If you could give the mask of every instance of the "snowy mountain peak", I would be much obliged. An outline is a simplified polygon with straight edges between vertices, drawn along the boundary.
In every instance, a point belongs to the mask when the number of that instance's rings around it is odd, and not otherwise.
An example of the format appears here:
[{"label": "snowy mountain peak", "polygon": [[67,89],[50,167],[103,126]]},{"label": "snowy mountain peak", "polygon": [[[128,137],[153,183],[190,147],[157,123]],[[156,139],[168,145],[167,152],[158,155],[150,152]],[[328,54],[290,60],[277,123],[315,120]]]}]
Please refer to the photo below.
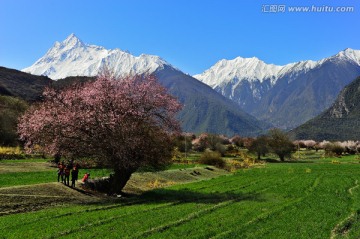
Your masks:
[{"label": "snowy mountain peak", "polygon": [[334,56],[335,57],[341,59],[353,61],[358,64],[360,65],[360,50],[356,50],[349,48],[348,48],[344,50],[339,52],[339,53]]},{"label": "snowy mountain peak", "polygon": [[72,33],[72,34],[67,37],[64,41],[60,42],[56,41],[53,47],[51,48],[50,49],[46,55],[53,55],[60,51],[60,50],[64,52],[65,51],[70,51],[74,49],[81,48],[85,48],[87,45],[82,42],[76,35]]},{"label": "snowy mountain peak", "polygon": [[63,42],[55,42],[54,46],[48,50],[48,52],[31,66],[22,70],[22,71],[37,75],[45,75],[53,79],[60,79],[69,76],[96,76],[103,67],[113,70],[115,74],[121,76],[139,74],[150,74],[156,71],[157,69],[162,68],[166,65],[172,66],[160,57],[156,56],[143,54],[137,57],[130,54],[129,52],[118,49],[109,50],[99,46],[86,44],[81,41],[76,35],[72,33]]},{"label": "snowy mountain peak", "polygon": [[73,33],[69,35],[62,43],[64,45],[70,46],[74,47],[80,45],[84,45],[84,43]]},{"label": "snowy mountain peak", "polygon": [[283,67],[271,64],[267,64],[255,57],[247,58],[238,57],[232,60],[221,60],[209,69],[204,72],[204,73],[196,75],[194,77],[213,87],[225,84],[235,80],[239,81],[243,80],[254,81],[258,81],[262,82],[266,79],[272,79]]}]

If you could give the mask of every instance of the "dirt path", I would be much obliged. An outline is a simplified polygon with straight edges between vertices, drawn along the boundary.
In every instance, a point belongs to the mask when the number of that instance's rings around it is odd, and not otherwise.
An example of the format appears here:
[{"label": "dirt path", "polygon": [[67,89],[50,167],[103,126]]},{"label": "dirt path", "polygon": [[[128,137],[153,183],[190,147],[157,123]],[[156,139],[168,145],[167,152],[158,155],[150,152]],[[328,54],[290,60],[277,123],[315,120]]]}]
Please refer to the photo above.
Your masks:
[{"label": "dirt path", "polygon": [[59,205],[63,205],[68,203],[75,204],[81,204],[95,202],[100,199],[96,196],[86,192],[78,188],[73,189],[64,185],[61,183],[42,183],[44,184],[39,184],[23,186],[14,186],[10,187],[0,188],[0,216],[9,214],[32,211],[41,209],[47,207]]}]

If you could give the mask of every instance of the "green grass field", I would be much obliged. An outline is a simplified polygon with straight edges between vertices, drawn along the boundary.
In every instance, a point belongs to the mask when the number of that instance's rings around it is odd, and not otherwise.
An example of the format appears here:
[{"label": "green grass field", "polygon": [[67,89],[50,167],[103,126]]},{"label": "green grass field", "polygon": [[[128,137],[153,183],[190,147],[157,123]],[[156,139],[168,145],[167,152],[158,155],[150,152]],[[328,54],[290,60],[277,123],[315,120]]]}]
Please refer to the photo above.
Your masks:
[{"label": "green grass field", "polygon": [[[171,238],[360,238],[360,164],[356,156],[345,156],[341,158],[326,158],[319,153],[303,152],[298,161],[279,163],[268,163],[264,166],[240,170],[233,174],[196,182],[177,185],[160,189],[156,189],[128,199],[123,198],[116,200],[99,200],[92,202],[81,201],[65,202],[39,210],[0,216],[0,238]],[[18,177],[13,183],[9,183],[16,173],[0,173],[0,187],[8,187],[8,185],[16,185],[25,179]],[[37,173],[47,175],[47,171]],[[18,200],[15,196],[12,200]]]}]

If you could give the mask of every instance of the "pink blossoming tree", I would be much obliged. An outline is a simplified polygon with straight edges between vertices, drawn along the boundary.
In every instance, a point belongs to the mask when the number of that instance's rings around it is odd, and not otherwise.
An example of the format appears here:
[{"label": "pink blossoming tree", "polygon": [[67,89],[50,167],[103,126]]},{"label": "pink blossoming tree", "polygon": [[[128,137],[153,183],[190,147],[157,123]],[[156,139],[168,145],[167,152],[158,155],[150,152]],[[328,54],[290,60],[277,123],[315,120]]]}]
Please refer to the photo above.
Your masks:
[{"label": "pink blossoming tree", "polygon": [[90,157],[100,161],[105,165],[113,168],[112,193],[120,193],[133,173],[140,167],[147,165],[155,166],[168,162],[171,158],[172,147],[170,141],[172,134],[180,131],[179,123],[174,116],[182,108],[176,99],[167,93],[166,89],[159,84],[153,76],[141,76],[120,78],[114,77],[107,73],[99,75],[96,81],[72,86],[62,91],[49,88],[44,91],[44,101],[31,107],[20,120],[18,130],[20,137],[25,143],[26,151],[32,151],[37,144],[47,153],[54,155],[59,154],[69,157]]}]

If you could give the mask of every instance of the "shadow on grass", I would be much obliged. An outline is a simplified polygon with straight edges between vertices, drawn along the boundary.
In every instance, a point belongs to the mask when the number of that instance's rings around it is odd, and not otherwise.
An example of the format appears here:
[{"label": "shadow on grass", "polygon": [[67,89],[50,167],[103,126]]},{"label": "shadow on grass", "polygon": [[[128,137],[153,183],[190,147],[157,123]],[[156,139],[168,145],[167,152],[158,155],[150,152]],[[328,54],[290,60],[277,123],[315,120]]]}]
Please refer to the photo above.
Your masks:
[{"label": "shadow on grass", "polygon": [[71,187],[67,186],[70,188],[78,192],[87,196],[95,196],[94,193],[88,192],[90,191],[85,190],[78,186],[79,187]]},{"label": "shadow on grass", "polygon": [[179,190],[165,189],[158,189],[146,192],[139,196],[138,198],[150,203],[159,202],[176,202],[187,203],[191,202],[202,203],[215,203],[232,200],[237,201],[263,201],[260,194],[239,193],[239,192],[233,193],[235,192],[224,192],[206,193],[198,192],[190,190],[183,189]]},{"label": "shadow on grass", "polygon": [[115,204],[121,206],[146,204],[169,203],[201,203],[216,204],[221,202],[230,201],[238,202],[241,201],[256,201],[260,202],[266,200],[261,194],[257,193],[221,192],[210,193],[206,193],[183,189],[179,190],[167,189],[157,189],[150,191],[146,192],[140,195],[133,195],[129,194],[124,197],[123,196],[119,198],[113,197],[108,197],[103,200],[96,202],[87,203],[87,204],[103,206],[108,205],[113,205]]}]

